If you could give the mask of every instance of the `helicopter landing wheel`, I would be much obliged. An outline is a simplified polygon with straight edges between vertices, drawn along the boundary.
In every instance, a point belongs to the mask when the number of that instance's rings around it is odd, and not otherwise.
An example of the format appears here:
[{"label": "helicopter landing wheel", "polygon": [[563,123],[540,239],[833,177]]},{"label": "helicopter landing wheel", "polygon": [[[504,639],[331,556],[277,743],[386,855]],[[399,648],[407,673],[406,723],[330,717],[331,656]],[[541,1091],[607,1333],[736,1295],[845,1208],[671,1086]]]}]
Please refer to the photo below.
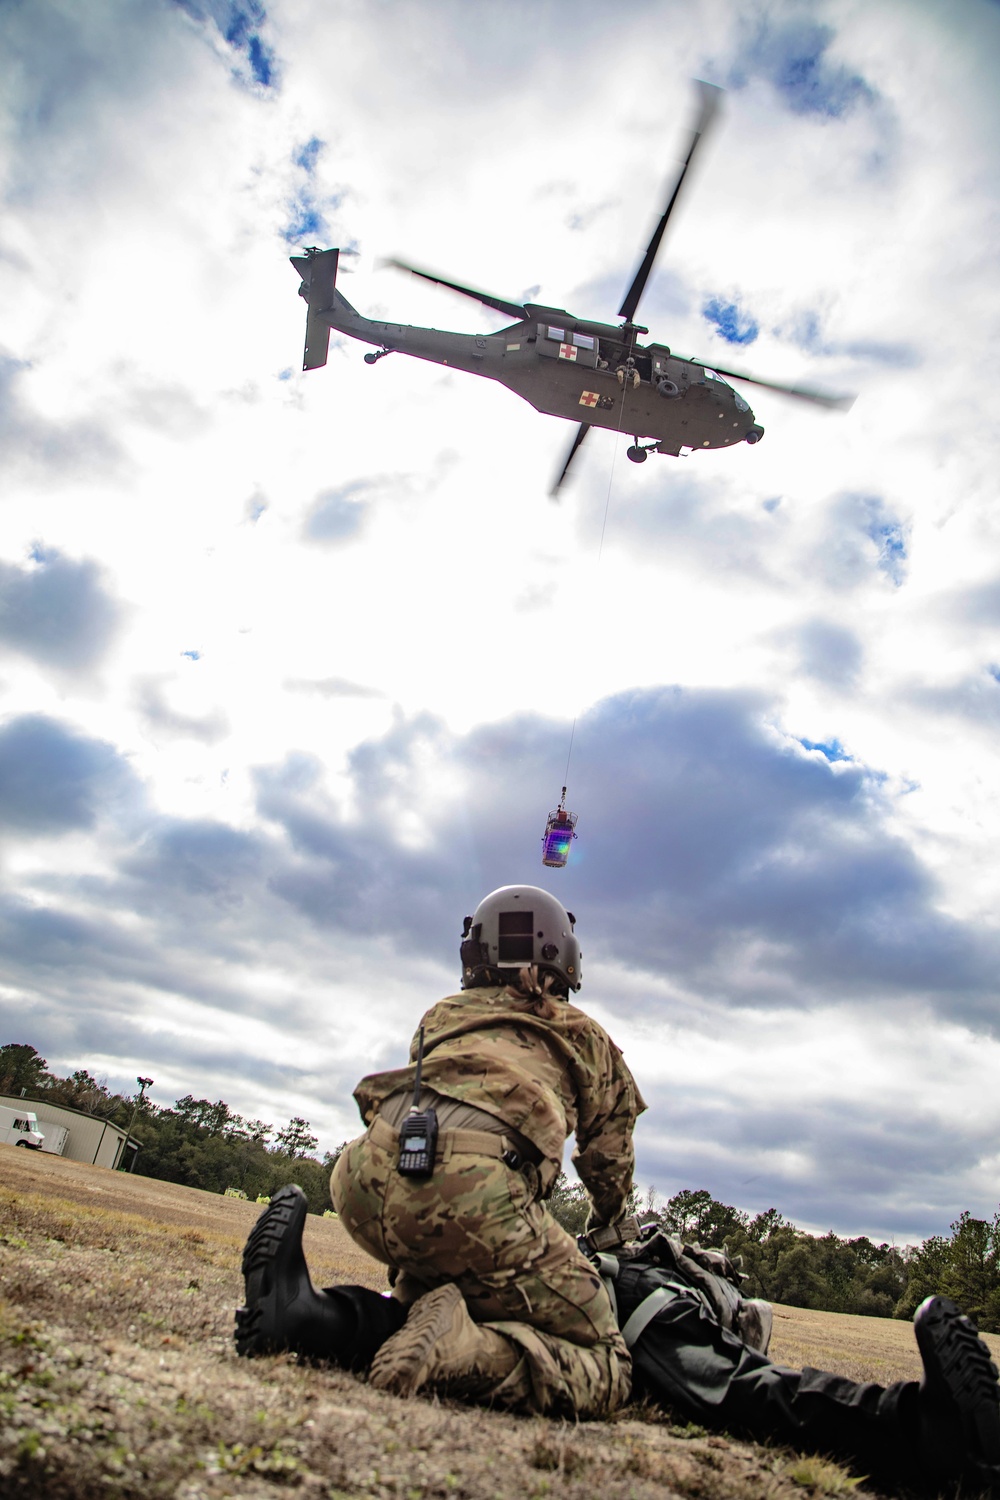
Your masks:
[{"label": "helicopter landing wheel", "polygon": [[646,449],[635,443],[626,450],[626,455],[628,459],[635,463],[640,464],[645,462],[648,455]]}]

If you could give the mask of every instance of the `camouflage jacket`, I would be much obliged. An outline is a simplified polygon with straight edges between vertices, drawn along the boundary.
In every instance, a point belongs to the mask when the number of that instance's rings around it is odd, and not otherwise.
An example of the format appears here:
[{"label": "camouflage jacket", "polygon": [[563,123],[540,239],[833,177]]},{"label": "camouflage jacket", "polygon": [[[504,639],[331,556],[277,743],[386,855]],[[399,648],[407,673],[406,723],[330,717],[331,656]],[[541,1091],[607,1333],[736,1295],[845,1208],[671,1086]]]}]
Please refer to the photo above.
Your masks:
[{"label": "camouflage jacket", "polygon": [[[426,1012],[423,1081],[438,1093],[486,1111],[529,1139],[554,1168],[546,1175],[551,1184],[557,1175],[566,1138],[575,1133],[574,1165],[592,1200],[594,1224],[613,1223],[623,1214],[634,1171],[632,1134],[637,1117],[646,1107],[621,1053],[600,1025],[568,1001],[551,997],[519,998],[505,988],[473,988],[443,1000]],[[371,1075],[361,1081],[354,1095],[366,1123],[370,1123],[389,1094],[413,1087],[418,1042],[415,1036],[410,1048],[411,1064],[408,1068]]]}]

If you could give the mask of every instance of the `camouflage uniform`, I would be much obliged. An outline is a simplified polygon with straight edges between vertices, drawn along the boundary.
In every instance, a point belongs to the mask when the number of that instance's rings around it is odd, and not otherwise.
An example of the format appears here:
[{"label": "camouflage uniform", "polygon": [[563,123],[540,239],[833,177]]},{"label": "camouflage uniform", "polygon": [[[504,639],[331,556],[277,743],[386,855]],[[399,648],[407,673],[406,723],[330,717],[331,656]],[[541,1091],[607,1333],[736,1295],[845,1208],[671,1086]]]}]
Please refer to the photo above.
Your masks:
[{"label": "camouflage uniform", "polygon": [[[559,1174],[564,1140],[576,1132],[574,1163],[593,1200],[591,1223],[612,1223],[622,1215],[633,1176],[632,1130],[644,1104],[619,1050],[599,1025],[563,998],[526,997],[499,987],[468,989],[435,1005],[425,1017],[424,1085],[438,1101],[441,1128],[435,1172],[423,1180],[397,1173],[397,1125],[412,1092],[416,1067],[368,1076],[354,1092],[369,1132],[345,1148],[331,1178],[331,1195],[344,1227],[371,1255],[400,1272],[393,1294],[408,1302],[445,1283],[456,1283],[475,1322],[493,1328],[518,1350],[521,1358],[508,1378],[463,1393],[511,1407],[579,1417],[601,1417],[629,1397],[631,1362],[600,1276],[541,1201]],[[517,1171],[503,1160],[503,1153],[514,1151],[524,1164]]]}]

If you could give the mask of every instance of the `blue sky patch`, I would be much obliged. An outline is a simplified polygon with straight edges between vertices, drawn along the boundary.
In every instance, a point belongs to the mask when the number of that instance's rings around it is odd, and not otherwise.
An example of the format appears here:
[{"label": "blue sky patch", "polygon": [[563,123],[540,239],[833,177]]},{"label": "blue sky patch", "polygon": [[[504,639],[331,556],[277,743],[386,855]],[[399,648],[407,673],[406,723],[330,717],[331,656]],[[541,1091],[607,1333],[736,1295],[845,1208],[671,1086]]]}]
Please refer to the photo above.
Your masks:
[{"label": "blue sky patch", "polygon": [[850,762],[853,758],[844,748],[839,740],[835,738],[826,742],[814,742],[805,738],[799,737],[798,741],[807,751],[818,751],[824,755],[827,760],[832,763],[841,762]]},{"label": "blue sky patch", "polygon": [[748,314],[744,313],[736,303],[723,301],[719,298],[712,298],[705,302],[702,309],[702,316],[714,326],[723,339],[732,344],[747,345],[755,341],[759,332],[759,324]]},{"label": "blue sky patch", "polygon": [[809,21],[794,19],[779,23],[762,19],[730,76],[731,87],[742,88],[751,78],[762,77],[771,84],[791,112],[798,114],[817,114],[831,118],[839,118],[849,113],[859,104],[873,102],[876,93],[862,77],[826,55],[835,35],[832,29]]},{"label": "blue sky patch", "polygon": [[[288,221],[281,235],[288,244],[330,242],[330,232],[324,209],[338,207],[342,195],[338,193],[317,197],[313,184],[318,160],[325,148],[325,142],[314,136],[293,151],[291,162],[305,174],[306,179],[292,198],[288,210]],[[349,252],[342,250],[341,255]]]},{"label": "blue sky patch", "polygon": [[325,142],[314,136],[307,142],[293,153],[293,163],[311,175],[315,170],[319,156],[325,147]]},{"label": "blue sky patch", "polygon": [[879,548],[878,566],[897,587],[903,582],[905,575],[904,565],[907,559],[906,542],[901,524],[895,520],[881,521],[874,519],[867,529],[867,533]]},{"label": "blue sky patch", "polygon": [[290,243],[326,237],[325,222],[322,214],[312,199],[311,194],[301,194],[291,203],[289,221],[282,233],[283,238]]},{"label": "blue sky patch", "polygon": [[201,659],[201,652],[196,649],[189,649],[181,652],[181,656],[192,661],[197,661]]},{"label": "blue sky patch", "polygon": [[243,68],[234,69],[234,78],[243,83],[251,81],[261,88],[270,89],[277,83],[277,61],[273,50],[260,34],[267,23],[267,14],[261,0],[173,0],[174,4],[198,22],[213,21],[228,45],[241,57],[249,72],[249,80]]}]

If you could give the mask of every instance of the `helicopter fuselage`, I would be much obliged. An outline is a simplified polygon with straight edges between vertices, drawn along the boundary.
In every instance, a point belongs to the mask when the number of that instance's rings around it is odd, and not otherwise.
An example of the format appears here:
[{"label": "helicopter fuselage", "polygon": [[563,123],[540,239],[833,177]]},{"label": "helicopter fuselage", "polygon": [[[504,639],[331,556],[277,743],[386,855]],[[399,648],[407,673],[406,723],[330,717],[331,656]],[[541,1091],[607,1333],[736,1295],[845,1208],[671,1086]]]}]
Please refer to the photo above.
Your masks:
[{"label": "helicopter fuselage", "polygon": [[[685,450],[724,448],[743,441],[756,442],[762,433],[747,402],[722,378],[703,365],[678,357],[662,344],[640,345],[619,327],[578,319],[561,309],[527,305],[528,317],[491,334],[475,335],[372,320],[358,313],[334,286],[328,307],[321,309],[310,303],[310,320],[388,352],[396,352],[497,381],[546,414],[631,435],[652,442],[652,451],[677,456]],[[310,287],[305,281],[299,292],[310,302]]]}]

